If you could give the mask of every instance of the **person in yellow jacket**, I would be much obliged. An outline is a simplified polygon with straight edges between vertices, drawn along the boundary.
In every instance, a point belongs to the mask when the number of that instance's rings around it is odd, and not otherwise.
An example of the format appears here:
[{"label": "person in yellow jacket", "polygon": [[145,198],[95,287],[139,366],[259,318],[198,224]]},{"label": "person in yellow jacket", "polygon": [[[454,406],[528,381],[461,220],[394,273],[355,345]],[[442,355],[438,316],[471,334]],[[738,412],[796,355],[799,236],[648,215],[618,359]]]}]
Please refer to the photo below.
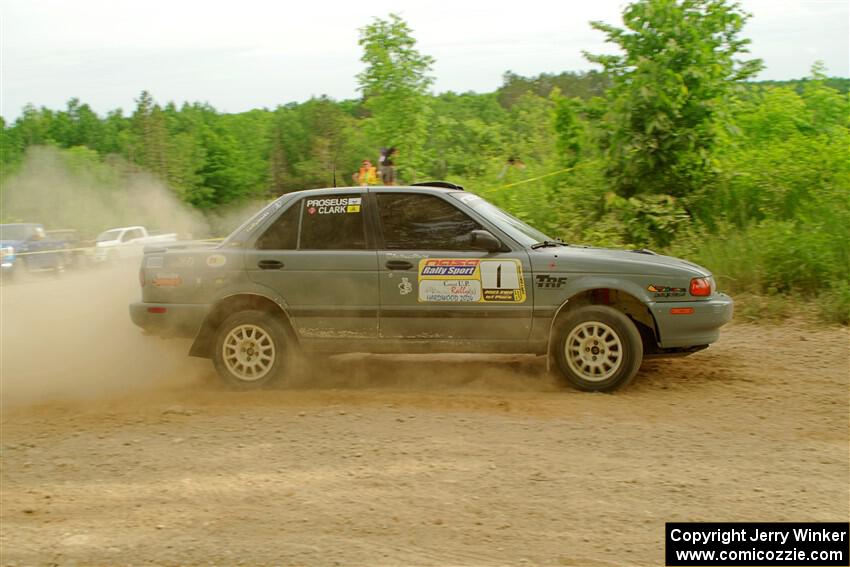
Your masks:
[{"label": "person in yellow jacket", "polygon": [[354,174],[355,181],[361,186],[372,185],[379,183],[376,169],[369,160],[364,160],[358,172]]}]

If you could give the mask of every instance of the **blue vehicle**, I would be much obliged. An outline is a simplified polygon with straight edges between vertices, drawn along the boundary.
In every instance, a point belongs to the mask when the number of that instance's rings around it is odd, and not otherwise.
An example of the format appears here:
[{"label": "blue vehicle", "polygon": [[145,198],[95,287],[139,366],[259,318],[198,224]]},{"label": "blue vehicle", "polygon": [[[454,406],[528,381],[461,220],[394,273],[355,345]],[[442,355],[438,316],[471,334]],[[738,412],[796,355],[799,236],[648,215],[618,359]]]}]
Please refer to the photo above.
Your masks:
[{"label": "blue vehicle", "polygon": [[48,237],[42,225],[34,223],[0,224],[0,269],[5,278],[24,271],[52,270],[58,272],[64,270],[67,244],[63,241]]}]

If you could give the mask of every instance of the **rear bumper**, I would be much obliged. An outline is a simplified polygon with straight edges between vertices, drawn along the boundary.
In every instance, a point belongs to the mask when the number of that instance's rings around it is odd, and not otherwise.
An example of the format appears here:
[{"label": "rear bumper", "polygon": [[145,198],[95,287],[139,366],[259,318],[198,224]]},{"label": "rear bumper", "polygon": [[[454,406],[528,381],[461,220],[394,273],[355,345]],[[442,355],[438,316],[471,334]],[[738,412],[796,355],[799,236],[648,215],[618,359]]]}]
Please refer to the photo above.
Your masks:
[{"label": "rear bumper", "polygon": [[[725,294],[717,294],[715,298],[705,301],[675,302],[665,302],[651,303],[650,308],[657,324],[660,336],[660,347],[666,348],[689,347],[713,343],[719,338],[720,328],[731,320],[733,313],[733,300]],[[672,309],[687,311],[684,313],[671,313]]]},{"label": "rear bumper", "polygon": [[166,337],[179,337],[194,338],[211,309],[211,305],[205,304],[144,303],[140,302],[131,304],[129,308],[131,320],[145,331],[151,334]]}]

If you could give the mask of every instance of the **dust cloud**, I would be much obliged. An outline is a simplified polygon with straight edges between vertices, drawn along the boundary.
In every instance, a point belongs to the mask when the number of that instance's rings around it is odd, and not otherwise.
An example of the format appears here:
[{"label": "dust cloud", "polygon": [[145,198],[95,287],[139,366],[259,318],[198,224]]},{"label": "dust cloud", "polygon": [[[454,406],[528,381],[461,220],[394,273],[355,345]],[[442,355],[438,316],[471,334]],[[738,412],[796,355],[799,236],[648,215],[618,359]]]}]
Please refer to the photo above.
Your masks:
[{"label": "dust cloud", "polygon": [[378,355],[362,353],[350,353],[330,357],[319,354],[307,354],[293,365],[294,372],[282,382],[282,387],[307,390],[338,389],[356,390],[369,389],[403,390],[422,392],[438,391],[507,393],[512,392],[558,392],[564,389],[555,375],[546,373],[544,356],[509,354],[451,354],[447,353]]},{"label": "dust cloud", "polygon": [[0,290],[2,313],[0,320],[0,402],[4,408],[59,401],[79,401],[134,396],[196,384],[212,371],[207,361],[188,357],[189,340],[166,340],[143,335],[129,320],[128,305],[140,297],[136,266],[122,266],[81,272],[67,272],[58,278],[50,274],[37,274],[24,283],[3,286]]},{"label": "dust cloud", "polygon": [[30,147],[19,170],[4,180],[0,200],[3,222],[35,222],[44,224],[47,229],[77,229],[82,239],[91,239],[101,232],[110,228],[132,225],[143,225],[150,229],[177,232],[181,238],[202,238],[210,235],[209,225],[204,216],[183,202],[159,180],[116,156],[109,156],[102,162],[88,150],[78,149],[61,151],[50,147]]},{"label": "dust cloud", "polygon": [[[67,271],[61,274],[16,274],[15,282],[0,287],[0,400],[3,407],[61,400],[108,399],[194,383],[208,366],[205,362],[187,357],[188,341],[170,341],[144,336],[129,320],[128,304],[140,298],[136,261],[126,265]],[[205,217],[181,201],[175,193],[158,180],[114,155],[101,161],[93,152],[81,148],[68,150],[45,147],[31,147],[19,170],[4,179],[0,196],[0,219],[4,222],[39,222],[49,229],[76,229],[81,240],[90,240],[105,229],[135,224],[178,234],[181,239],[211,237],[210,224]]]}]

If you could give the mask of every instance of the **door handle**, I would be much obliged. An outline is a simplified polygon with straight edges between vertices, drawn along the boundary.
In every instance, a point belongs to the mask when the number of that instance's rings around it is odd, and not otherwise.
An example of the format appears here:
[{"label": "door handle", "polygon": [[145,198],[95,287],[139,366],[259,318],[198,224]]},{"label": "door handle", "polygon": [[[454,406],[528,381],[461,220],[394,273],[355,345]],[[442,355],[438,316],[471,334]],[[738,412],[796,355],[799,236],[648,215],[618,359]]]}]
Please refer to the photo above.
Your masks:
[{"label": "door handle", "polygon": [[284,263],[276,260],[261,260],[257,263],[259,268],[264,270],[275,269],[273,270],[284,268]]},{"label": "door handle", "polygon": [[413,267],[413,263],[403,260],[390,260],[386,262],[386,267],[390,270],[408,270]]}]

